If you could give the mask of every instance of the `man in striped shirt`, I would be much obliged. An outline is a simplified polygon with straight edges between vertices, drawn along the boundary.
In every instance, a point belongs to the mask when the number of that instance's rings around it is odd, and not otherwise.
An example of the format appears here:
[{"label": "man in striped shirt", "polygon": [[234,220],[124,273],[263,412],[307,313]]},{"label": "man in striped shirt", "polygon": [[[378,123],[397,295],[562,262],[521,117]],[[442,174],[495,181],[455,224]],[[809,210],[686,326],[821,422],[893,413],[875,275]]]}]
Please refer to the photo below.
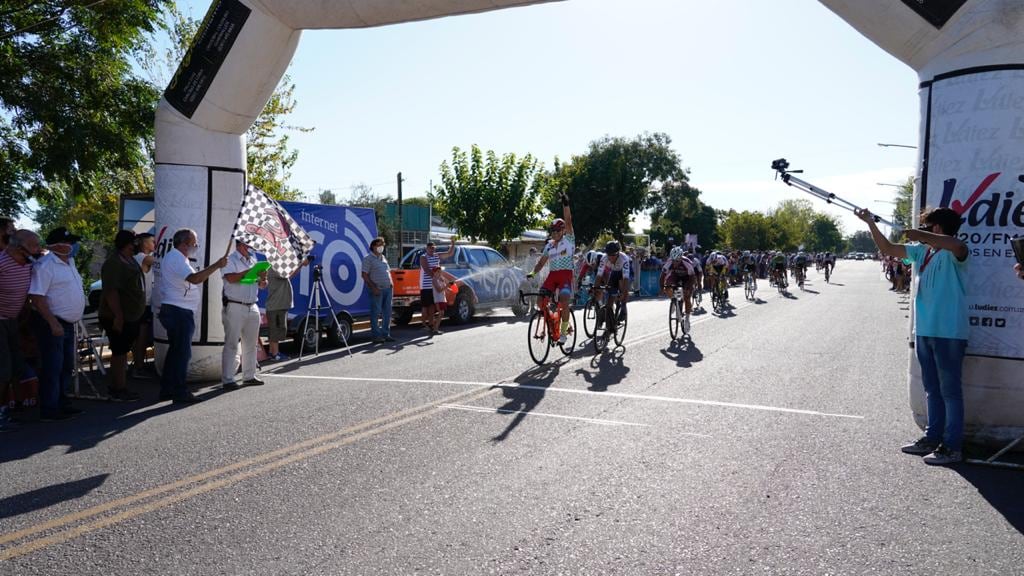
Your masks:
[{"label": "man in striped shirt", "polygon": [[[31,261],[39,256],[40,250],[39,236],[27,230],[20,230],[10,236],[7,245],[0,254],[0,393],[21,378],[24,367],[24,361],[19,345],[18,318],[26,303],[31,280]],[[0,408],[0,431],[11,428],[7,421],[6,406]]]}]

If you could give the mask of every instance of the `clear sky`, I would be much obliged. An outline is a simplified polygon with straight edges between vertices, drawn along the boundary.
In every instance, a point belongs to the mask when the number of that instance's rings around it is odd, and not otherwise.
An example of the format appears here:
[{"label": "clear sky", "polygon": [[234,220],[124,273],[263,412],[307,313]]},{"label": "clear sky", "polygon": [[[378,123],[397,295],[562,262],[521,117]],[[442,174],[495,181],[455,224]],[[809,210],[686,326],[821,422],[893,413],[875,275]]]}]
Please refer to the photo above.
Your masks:
[{"label": "clear sky", "polygon": [[[550,167],[555,156],[565,158],[584,152],[589,142],[606,135],[631,137],[646,131],[668,133],[705,202],[719,209],[765,210],[786,198],[814,198],[772,180],[771,160],[785,156],[812,183],[885,215],[892,207],[875,199],[892,199],[894,188],[875,185],[903,181],[914,172],[917,150],[877,147],[877,143],[918,144],[919,104],[916,73],[862,36],[818,2],[808,0],[571,0],[564,2],[364,30],[305,31],[289,72],[295,82],[298,107],[289,122],[316,130],[291,136],[300,156],[289,182],[315,198],[319,189],[330,188],[344,198],[353,184],[365,183],[381,194],[395,194],[395,173],[403,172],[407,196],[423,195],[453,146],[467,148],[473,144],[499,152],[531,153]],[[861,228],[851,214],[814,200],[816,208],[841,216],[847,234]],[[200,18],[207,8],[204,2],[181,2]]]}]

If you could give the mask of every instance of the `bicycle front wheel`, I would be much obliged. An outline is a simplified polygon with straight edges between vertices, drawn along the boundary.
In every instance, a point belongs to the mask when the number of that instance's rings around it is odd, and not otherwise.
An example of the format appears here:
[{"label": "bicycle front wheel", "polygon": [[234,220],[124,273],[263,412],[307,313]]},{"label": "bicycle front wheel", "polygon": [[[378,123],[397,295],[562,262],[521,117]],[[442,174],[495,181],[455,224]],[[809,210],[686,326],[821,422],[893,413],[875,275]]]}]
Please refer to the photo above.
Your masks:
[{"label": "bicycle front wheel", "polygon": [[597,316],[597,304],[592,297],[583,308],[583,325],[586,337],[590,338],[594,337],[594,332]]},{"label": "bicycle front wheel", "polygon": [[628,316],[624,305],[614,307],[616,308],[615,315],[616,329],[614,333],[614,340],[617,346],[621,346],[625,338],[627,327]]},{"label": "bicycle front wheel", "polygon": [[594,347],[595,353],[599,354],[606,348],[608,340],[610,336],[609,331],[610,322],[608,316],[611,309],[608,305],[603,306],[599,305],[596,308],[596,316],[599,320],[595,321],[594,333],[592,339]]},{"label": "bicycle front wheel", "polygon": [[680,310],[679,301],[673,297],[670,302],[669,319],[669,329],[672,340],[676,340],[679,336],[682,319],[681,317]]},{"label": "bicycle front wheel", "polygon": [[532,314],[528,327],[528,346],[531,357],[536,364],[541,365],[546,361],[550,348],[549,338],[546,319],[543,311],[539,310]]},{"label": "bicycle front wheel", "polygon": [[564,344],[558,344],[565,357],[571,354],[575,348],[577,335],[575,314],[573,310],[569,310],[569,322],[565,333],[566,341]]}]

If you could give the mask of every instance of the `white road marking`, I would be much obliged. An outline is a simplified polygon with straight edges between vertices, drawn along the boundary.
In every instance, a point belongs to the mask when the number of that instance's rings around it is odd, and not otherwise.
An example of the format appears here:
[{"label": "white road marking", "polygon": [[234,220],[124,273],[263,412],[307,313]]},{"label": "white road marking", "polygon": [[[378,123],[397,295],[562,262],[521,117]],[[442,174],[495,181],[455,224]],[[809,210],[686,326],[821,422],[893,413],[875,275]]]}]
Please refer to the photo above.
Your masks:
[{"label": "white road marking", "polygon": [[496,412],[504,414],[519,414],[580,421],[597,424],[615,426],[649,427],[651,425],[612,420],[569,416],[531,411],[513,410],[498,408],[489,408],[481,406],[476,406],[449,404],[443,404],[438,407],[443,408],[484,413],[492,414]]},{"label": "white road marking", "polygon": [[625,393],[619,392],[585,390],[506,383],[495,383],[466,381],[357,377],[276,374],[267,374],[267,377],[355,382],[365,382],[455,385],[529,390],[586,395],[598,397],[620,398],[636,400],[721,407],[825,417],[856,419],[864,419],[864,416],[752,404],[738,403]]}]

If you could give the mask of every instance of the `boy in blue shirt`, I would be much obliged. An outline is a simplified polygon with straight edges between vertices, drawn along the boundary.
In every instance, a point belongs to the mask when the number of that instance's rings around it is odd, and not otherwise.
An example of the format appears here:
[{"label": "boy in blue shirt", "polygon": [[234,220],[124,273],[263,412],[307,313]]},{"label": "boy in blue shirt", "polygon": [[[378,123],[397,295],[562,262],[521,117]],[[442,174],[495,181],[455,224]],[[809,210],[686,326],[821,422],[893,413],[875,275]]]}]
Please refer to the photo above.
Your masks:
[{"label": "boy in blue shirt", "polygon": [[927,425],[924,437],[901,448],[904,453],[922,455],[927,464],[946,465],[962,461],[964,409],[962,390],[962,363],[967,344],[969,330],[965,286],[967,269],[968,247],[955,236],[961,225],[961,215],[950,208],[934,208],[921,214],[921,229],[904,231],[911,244],[892,244],[881,234],[874,221],[874,216],[866,210],[857,210],[856,215],[868,224],[875,243],[884,254],[911,260],[918,285],[915,303],[915,350],[921,369],[927,404]]}]

